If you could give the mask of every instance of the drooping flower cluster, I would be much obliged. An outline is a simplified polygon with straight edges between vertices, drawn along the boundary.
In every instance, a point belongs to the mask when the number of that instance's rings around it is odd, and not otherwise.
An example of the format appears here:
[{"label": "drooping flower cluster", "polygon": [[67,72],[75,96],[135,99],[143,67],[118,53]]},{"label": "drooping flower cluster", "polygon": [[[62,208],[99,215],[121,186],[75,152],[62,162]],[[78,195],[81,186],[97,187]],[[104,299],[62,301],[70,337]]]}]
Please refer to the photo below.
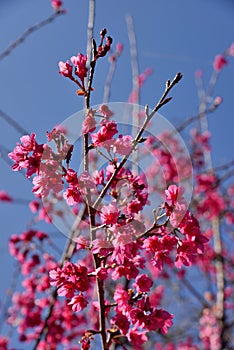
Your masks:
[{"label": "drooping flower cluster", "polygon": [[12,168],[13,171],[18,171],[22,169],[27,169],[26,174],[27,179],[33,175],[33,174],[38,173],[42,156],[44,149],[44,145],[36,143],[36,134],[32,133],[31,135],[25,135],[20,138],[21,142],[14,148],[13,152],[9,153],[9,157],[14,161]]},{"label": "drooping flower cluster", "polygon": [[[86,299],[84,298],[83,293],[89,289],[89,280],[87,272],[87,268],[84,266],[78,265],[68,262],[66,262],[63,268],[58,268],[50,271],[51,285],[58,287],[58,295],[67,297],[71,299],[68,305],[72,305],[72,310],[76,312],[80,311],[86,307],[88,303]],[[78,292],[78,294],[75,293]]]}]

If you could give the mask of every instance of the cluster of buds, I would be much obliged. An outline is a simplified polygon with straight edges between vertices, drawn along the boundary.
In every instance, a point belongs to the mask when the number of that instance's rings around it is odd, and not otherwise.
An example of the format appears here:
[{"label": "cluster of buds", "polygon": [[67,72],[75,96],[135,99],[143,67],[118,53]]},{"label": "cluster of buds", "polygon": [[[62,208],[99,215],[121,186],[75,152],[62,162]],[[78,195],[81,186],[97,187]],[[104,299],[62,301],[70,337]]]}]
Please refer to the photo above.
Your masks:
[{"label": "cluster of buds", "polygon": [[94,46],[94,60],[96,60],[101,57],[104,57],[110,49],[111,47],[112,42],[112,38],[109,36],[106,37],[106,42],[104,45],[103,42],[105,37],[107,33],[107,31],[105,28],[101,30],[100,33],[101,40],[99,45],[97,49],[96,50],[96,45],[95,41],[93,42]]},{"label": "cluster of buds", "polygon": [[[85,87],[85,78],[87,77],[88,71],[87,62],[88,56],[78,52],[78,56],[73,56],[68,60],[66,62],[60,61],[58,65],[59,65],[59,73],[64,76],[69,78],[77,84],[79,88],[77,91],[77,95],[86,95],[89,89]],[[101,39],[98,49],[95,41],[93,38],[93,60],[91,61],[91,65],[96,62],[97,59],[105,56],[110,49],[112,42],[112,38],[108,36],[106,38],[106,42],[104,45],[103,42],[107,32],[106,29],[102,29],[100,33]],[[75,76],[73,74],[73,67],[74,69]],[[76,76],[79,78],[74,77]]]}]

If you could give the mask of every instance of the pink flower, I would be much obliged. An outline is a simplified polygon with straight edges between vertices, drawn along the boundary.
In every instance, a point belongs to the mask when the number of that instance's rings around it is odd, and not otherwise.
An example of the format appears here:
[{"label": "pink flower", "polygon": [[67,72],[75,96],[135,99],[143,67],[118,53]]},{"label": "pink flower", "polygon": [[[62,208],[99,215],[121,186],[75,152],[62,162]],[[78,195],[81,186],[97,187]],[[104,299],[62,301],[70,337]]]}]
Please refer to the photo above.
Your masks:
[{"label": "pink flower", "polygon": [[177,200],[177,199],[179,192],[179,188],[175,185],[170,185],[166,191],[165,189],[166,199],[166,200],[169,205],[170,206],[174,206]]},{"label": "pink flower", "polygon": [[74,312],[78,312],[82,310],[88,305],[88,302],[84,297],[82,293],[81,294],[73,296],[71,300],[68,304],[68,305],[72,305],[72,309]]},{"label": "pink flower", "polygon": [[69,206],[73,206],[75,204],[80,202],[81,196],[79,189],[75,187],[68,187],[64,193],[63,192],[63,196]]},{"label": "pink flower", "polygon": [[2,190],[0,192],[0,201],[8,202],[12,202],[13,201],[12,197],[9,196],[6,191]]},{"label": "pink flower", "polygon": [[203,71],[200,69],[199,69],[195,71],[195,77],[199,79],[201,79],[203,75]]},{"label": "pink flower", "polygon": [[226,206],[224,199],[221,195],[217,190],[213,190],[213,191],[206,192],[206,195],[204,199],[199,202],[198,207],[198,211],[204,215],[207,219],[211,219],[216,217],[222,213],[225,210]]},{"label": "pink flower", "polygon": [[95,130],[96,126],[96,121],[94,115],[95,117],[96,110],[94,110],[90,109],[87,114],[83,123],[82,128],[82,133],[85,134],[89,132],[93,132]]},{"label": "pink flower", "polygon": [[113,150],[116,153],[118,153],[122,155],[126,155],[129,154],[132,148],[132,137],[129,135],[119,135],[119,137],[115,140]]},{"label": "pink flower", "polygon": [[123,50],[123,44],[121,43],[117,43],[116,46],[116,51],[119,53],[117,54],[121,54]]},{"label": "pink flower", "polygon": [[146,292],[150,291],[151,286],[152,288],[153,282],[146,274],[141,274],[143,275],[138,275],[136,278],[136,282],[132,285],[138,290],[136,291],[142,292]]},{"label": "pink flower", "polygon": [[232,43],[228,51],[228,52],[230,56],[234,56],[234,43]]},{"label": "pink flower", "polygon": [[39,171],[39,169],[42,156],[44,148],[44,144],[38,145],[35,139],[35,132],[30,135],[26,135],[20,138],[22,144],[18,143],[17,144],[17,145],[12,152],[8,154],[9,158],[10,158],[15,162],[12,166],[12,170],[14,171],[18,171],[24,168],[26,168],[27,169],[26,176],[28,179],[32,174],[40,172]]},{"label": "pink flower", "polygon": [[228,63],[227,59],[222,55],[220,54],[216,56],[214,61],[213,66],[214,70],[219,71],[223,70],[221,69]]},{"label": "pink flower", "polygon": [[65,77],[73,78],[72,77],[72,71],[73,69],[68,59],[65,63],[61,61],[58,63],[59,67],[59,73]]},{"label": "pink flower", "polygon": [[101,220],[104,224],[109,225],[113,225],[117,223],[117,220],[119,215],[119,211],[115,203],[112,203],[108,205],[102,207],[102,210],[100,214]]},{"label": "pink flower", "polygon": [[58,0],[51,0],[51,4],[53,8],[55,11],[59,11],[63,3],[62,1]]},{"label": "pink flower", "polygon": [[8,348],[9,339],[7,337],[1,336],[0,337],[0,349],[5,350],[9,349]]},{"label": "pink flower", "polygon": [[130,329],[130,330],[127,335],[128,340],[129,340],[134,347],[135,350],[142,349],[141,345],[145,343],[148,339],[146,335],[146,332],[141,332],[136,329]]},{"label": "pink flower", "polygon": [[129,313],[129,315],[133,324],[137,326],[144,326],[146,324],[147,320],[147,315],[141,310],[137,308],[133,308]]},{"label": "pink flower", "polygon": [[96,269],[96,274],[97,278],[101,279],[99,280],[104,280],[108,277],[108,273],[107,269],[103,267],[98,267],[100,268]]},{"label": "pink flower", "polygon": [[102,143],[111,139],[117,132],[118,134],[117,126],[115,122],[109,121],[111,122],[107,122],[103,125],[101,127],[96,134],[91,134],[92,140],[93,143],[95,147],[100,146],[102,146]]},{"label": "pink flower", "polygon": [[96,189],[96,185],[95,181],[91,175],[90,175],[88,171],[84,171],[78,178],[79,188],[80,186],[80,192],[84,195],[88,194],[87,193],[87,189],[94,190]]},{"label": "pink flower", "polygon": [[54,269],[49,272],[50,278],[50,284],[58,287],[58,295],[62,296],[73,297],[75,291],[80,291],[82,292],[88,290],[89,286],[89,281],[86,267],[81,265],[76,265],[70,262],[66,262],[63,268],[57,267],[57,269]]},{"label": "pink flower", "polygon": [[90,338],[84,336],[80,341],[80,342],[82,345],[82,346],[81,350],[89,350],[90,348]]},{"label": "pink flower", "polygon": [[171,327],[173,324],[172,320],[174,317],[175,316],[162,309],[156,309],[149,315],[148,320],[147,328],[150,330],[155,330],[160,329],[160,330],[162,334],[166,334],[168,331],[168,327]]},{"label": "pink flower", "polygon": [[52,171],[48,171],[48,173],[42,173],[42,176],[35,176],[32,181],[34,185],[32,192],[41,197],[46,197],[51,191],[57,194],[63,190],[63,185],[62,178],[61,174]]},{"label": "pink flower", "polygon": [[34,200],[29,203],[29,207],[32,213],[36,213],[39,209],[40,207],[40,203],[36,200]]},{"label": "pink flower", "polygon": [[99,107],[99,111],[104,117],[108,118],[112,116],[113,115],[115,114],[110,110],[108,106],[103,104],[104,105],[102,105]]},{"label": "pink flower", "polygon": [[116,316],[111,319],[112,323],[116,325],[119,328],[123,335],[125,336],[129,329],[130,323],[128,320],[128,318],[124,315],[122,313],[118,312]]},{"label": "pink flower", "polygon": [[83,83],[84,79],[87,75],[88,70],[86,66],[87,59],[87,55],[84,55],[80,53],[76,56],[72,56],[71,59],[71,61],[75,67],[75,74],[80,78]]},{"label": "pink flower", "polygon": [[114,293],[114,299],[118,305],[118,310],[119,310],[123,313],[124,313],[130,309],[131,309],[130,302],[130,297],[127,291],[126,291],[120,287],[117,286],[117,287]]},{"label": "pink flower", "polygon": [[221,347],[221,340],[220,338],[221,330],[216,317],[212,311],[211,309],[205,308],[202,315],[200,319],[200,338],[202,341],[205,350],[219,350]]}]

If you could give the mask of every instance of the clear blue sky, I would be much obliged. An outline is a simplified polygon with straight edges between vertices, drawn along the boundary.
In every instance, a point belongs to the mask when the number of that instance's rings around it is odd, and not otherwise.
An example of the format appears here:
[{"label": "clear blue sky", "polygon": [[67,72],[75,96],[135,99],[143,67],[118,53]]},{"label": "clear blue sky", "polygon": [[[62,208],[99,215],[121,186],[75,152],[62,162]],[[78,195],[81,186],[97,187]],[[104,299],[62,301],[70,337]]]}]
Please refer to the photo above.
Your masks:
[{"label": "clear blue sky", "polygon": [[[95,34],[97,39],[101,28],[105,27],[114,40],[113,45],[120,41],[124,46],[123,54],[119,59],[117,71],[114,78],[111,101],[125,102],[128,98],[132,85],[129,46],[125,16],[129,14],[133,16],[137,40],[140,71],[144,71],[146,67],[151,67],[154,73],[146,82],[141,98],[142,105],[148,103],[151,108],[160,96],[166,80],[173,77],[179,70],[185,75],[181,83],[173,92],[174,100],[162,110],[166,118],[178,125],[187,117],[196,114],[198,105],[197,92],[194,81],[194,72],[198,69],[204,70],[204,79],[207,84],[212,68],[213,57],[234,42],[234,0],[146,0],[142,1],[132,0],[119,1],[97,0],[97,6],[95,26]],[[73,84],[58,74],[57,61],[68,59],[79,52],[86,53],[86,32],[88,12],[88,0],[64,0],[64,6],[67,10],[67,14],[56,19],[54,23],[33,34],[0,63],[0,108],[30,132],[35,131],[40,142],[46,142],[45,132],[49,130],[69,116],[82,108],[82,100],[76,96]],[[232,158],[234,146],[233,130],[234,72],[234,57],[221,75],[215,90],[217,94],[223,96],[224,102],[214,116],[210,116],[210,128],[213,134],[213,144],[215,152],[215,164],[223,164]],[[52,11],[49,0],[0,0],[0,52],[29,27],[47,17]],[[9,257],[7,250],[7,240],[12,233],[18,233],[25,229],[26,223],[31,217],[26,207],[17,205],[10,207],[0,203],[1,223],[0,272],[3,277],[0,288],[1,300],[4,300],[5,292],[10,283],[13,259]],[[32,198],[30,182],[25,180],[19,173],[13,173],[7,165],[0,158],[0,190],[5,189],[15,197],[28,199]],[[98,62],[94,83],[93,104],[101,103],[103,96],[103,88],[108,68],[108,61],[104,59]],[[0,119],[0,144],[11,150],[21,135]]]}]

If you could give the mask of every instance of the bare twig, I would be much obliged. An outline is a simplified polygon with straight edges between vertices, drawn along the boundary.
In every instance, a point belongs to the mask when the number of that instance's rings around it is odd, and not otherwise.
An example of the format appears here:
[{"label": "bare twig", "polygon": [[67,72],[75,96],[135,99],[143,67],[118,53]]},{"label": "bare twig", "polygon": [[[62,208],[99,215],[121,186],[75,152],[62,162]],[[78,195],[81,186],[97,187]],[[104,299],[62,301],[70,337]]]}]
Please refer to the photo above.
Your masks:
[{"label": "bare twig", "polygon": [[64,14],[66,12],[62,11],[58,11],[56,12],[55,12],[47,18],[36,24],[30,27],[24,32],[3,51],[0,54],[0,61],[2,60],[10,54],[14,49],[25,41],[31,34],[52,22],[59,16]]},{"label": "bare twig", "polygon": [[[126,19],[127,24],[128,28],[128,33],[130,45],[131,59],[132,70],[133,92],[134,96],[133,115],[133,125],[137,127],[138,127],[140,122],[139,116],[140,106],[139,108],[140,102],[140,97],[139,76],[139,71],[137,55],[137,48],[135,32],[134,28],[133,19],[131,16],[127,16]],[[138,149],[136,148],[133,152],[132,156],[133,158],[133,170],[135,174],[138,174],[138,165],[137,167],[138,159]]]},{"label": "bare twig", "polygon": [[0,111],[0,118],[2,118],[3,119],[17,131],[22,135],[29,134],[29,132],[25,129],[11,117],[7,114],[1,110]]},{"label": "bare twig", "polygon": [[8,314],[8,310],[10,306],[12,301],[12,297],[16,289],[16,288],[20,274],[21,267],[19,263],[17,262],[13,273],[10,287],[7,293],[7,297],[5,303],[3,304],[0,321],[0,331],[1,331],[3,326],[6,321]]},{"label": "bare twig", "polygon": [[111,86],[113,78],[116,68],[116,59],[115,59],[111,61],[109,70],[106,81],[104,89],[104,93],[103,102],[105,104],[109,102]]},{"label": "bare twig", "polygon": [[[225,332],[226,323],[225,306],[225,275],[224,271],[223,248],[222,239],[220,229],[220,217],[214,217],[211,222],[212,229],[213,233],[213,237],[214,251],[216,255],[215,263],[216,273],[216,285],[217,289],[216,296],[216,317],[219,324],[221,331],[220,336],[221,346],[223,350],[226,347],[227,343]],[[199,114],[201,115],[200,122],[201,131],[205,132],[209,130],[207,117],[206,112],[206,108],[207,104],[211,98],[219,73],[219,72],[213,70],[208,86],[207,90],[202,89],[198,92],[200,100]],[[210,150],[206,150],[204,156],[205,166],[208,173],[214,174],[211,152]]]}]

